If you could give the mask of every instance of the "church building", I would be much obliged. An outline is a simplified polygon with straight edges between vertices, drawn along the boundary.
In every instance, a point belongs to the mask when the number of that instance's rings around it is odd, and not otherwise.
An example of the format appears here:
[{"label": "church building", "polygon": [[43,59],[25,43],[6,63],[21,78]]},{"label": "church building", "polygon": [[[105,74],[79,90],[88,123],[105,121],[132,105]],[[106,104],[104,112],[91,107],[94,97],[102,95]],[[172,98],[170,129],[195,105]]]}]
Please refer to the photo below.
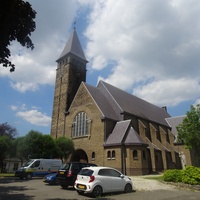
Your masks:
[{"label": "church building", "polygon": [[108,166],[113,167],[128,175],[142,175],[174,168],[182,168],[180,156],[181,151],[188,155],[187,162],[192,165],[192,160],[189,155],[189,151],[179,145],[174,145],[176,135],[173,134],[170,123],[174,122],[165,107],[161,108],[126,92],[108,83],[100,80],[96,87],[86,83],[86,65],[88,62],[85,56],[75,29],[74,29],[63,51],[57,61],[57,67],[55,85],[53,109],[52,115],[51,136],[55,138],[62,137],[68,137],[73,140],[75,147],[74,153],[70,156],[69,160],[94,163],[100,166]]}]

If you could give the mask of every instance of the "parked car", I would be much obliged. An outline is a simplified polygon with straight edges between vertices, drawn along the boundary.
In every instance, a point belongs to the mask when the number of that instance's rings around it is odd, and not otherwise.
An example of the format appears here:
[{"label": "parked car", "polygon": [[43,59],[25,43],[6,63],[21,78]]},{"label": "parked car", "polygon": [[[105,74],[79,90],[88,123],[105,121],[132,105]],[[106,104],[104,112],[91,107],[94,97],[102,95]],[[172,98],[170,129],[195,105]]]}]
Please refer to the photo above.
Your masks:
[{"label": "parked car", "polygon": [[132,192],[133,189],[135,189],[132,182],[131,178],[127,177],[117,170],[113,168],[107,167],[86,167],[81,170],[77,176],[74,186],[78,193],[78,194],[89,193],[94,197],[101,196],[103,193],[118,192],[122,191],[127,192]]},{"label": "parked car", "polygon": [[52,173],[47,175],[46,175],[43,180],[43,182],[47,183],[51,185],[55,185],[59,183],[56,177],[57,175],[57,173]]},{"label": "parked car", "polygon": [[83,167],[96,166],[95,164],[91,163],[72,162],[68,162],[61,165],[60,169],[58,170],[57,179],[59,182],[62,188],[66,189],[69,186],[74,186],[74,183],[76,179],[77,174],[78,174]]}]

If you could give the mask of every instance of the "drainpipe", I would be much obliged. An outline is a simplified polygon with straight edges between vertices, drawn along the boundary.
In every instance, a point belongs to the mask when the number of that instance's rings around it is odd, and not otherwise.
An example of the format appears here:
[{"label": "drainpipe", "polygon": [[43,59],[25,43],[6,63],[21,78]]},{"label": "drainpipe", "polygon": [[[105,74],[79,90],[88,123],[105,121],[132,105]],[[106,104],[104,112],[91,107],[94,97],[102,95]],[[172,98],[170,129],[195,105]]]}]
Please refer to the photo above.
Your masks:
[{"label": "drainpipe", "polygon": [[126,154],[125,149],[126,151],[125,146],[124,144],[121,144],[121,158],[122,168],[122,172],[125,176],[126,174]]}]

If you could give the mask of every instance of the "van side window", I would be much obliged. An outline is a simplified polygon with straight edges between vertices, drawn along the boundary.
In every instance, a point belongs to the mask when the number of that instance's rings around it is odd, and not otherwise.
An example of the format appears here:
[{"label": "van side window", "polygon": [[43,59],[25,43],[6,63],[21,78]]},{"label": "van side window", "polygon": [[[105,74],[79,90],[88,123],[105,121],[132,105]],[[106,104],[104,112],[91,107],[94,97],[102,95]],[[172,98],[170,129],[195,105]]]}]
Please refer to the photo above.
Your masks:
[{"label": "van side window", "polygon": [[39,167],[40,163],[40,161],[35,161],[32,165],[31,167],[34,168],[35,167]]}]

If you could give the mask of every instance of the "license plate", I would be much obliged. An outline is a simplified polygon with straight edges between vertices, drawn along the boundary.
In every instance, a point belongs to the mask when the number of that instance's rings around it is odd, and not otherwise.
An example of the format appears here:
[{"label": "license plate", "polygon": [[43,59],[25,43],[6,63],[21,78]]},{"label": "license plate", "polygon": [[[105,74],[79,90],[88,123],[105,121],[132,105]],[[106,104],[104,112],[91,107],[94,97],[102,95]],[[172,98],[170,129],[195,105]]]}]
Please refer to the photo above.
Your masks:
[{"label": "license plate", "polygon": [[64,172],[59,172],[60,174],[64,174]]},{"label": "license plate", "polygon": [[86,187],[83,185],[79,185],[78,188],[83,189]]}]

